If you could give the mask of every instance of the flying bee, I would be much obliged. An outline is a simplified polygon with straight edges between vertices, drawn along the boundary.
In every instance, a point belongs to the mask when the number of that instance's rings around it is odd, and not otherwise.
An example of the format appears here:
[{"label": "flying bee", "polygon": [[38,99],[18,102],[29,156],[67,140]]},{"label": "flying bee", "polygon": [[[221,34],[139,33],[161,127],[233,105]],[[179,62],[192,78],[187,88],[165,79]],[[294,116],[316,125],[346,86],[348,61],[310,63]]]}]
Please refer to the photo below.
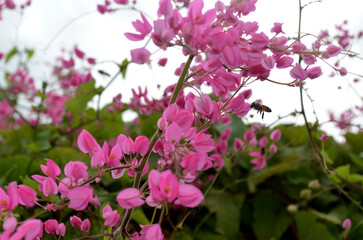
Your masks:
[{"label": "flying bee", "polygon": [[262,115],[262,120],[264,117],[264,112],[272,112],[272,110],[268,107],[257,102],[253,102],[250,106],[252,108],[258,111],[257,112],[257,113],[261,113]]}]

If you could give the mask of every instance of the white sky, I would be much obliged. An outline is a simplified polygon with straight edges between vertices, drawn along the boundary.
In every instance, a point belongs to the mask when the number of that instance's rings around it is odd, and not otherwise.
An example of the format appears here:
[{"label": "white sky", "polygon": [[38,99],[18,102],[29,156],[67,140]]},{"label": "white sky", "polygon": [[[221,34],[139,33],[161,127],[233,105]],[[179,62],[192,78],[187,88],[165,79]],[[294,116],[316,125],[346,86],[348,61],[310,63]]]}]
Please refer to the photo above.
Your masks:
[{"label": "white sky", "polygon": [[[98,1],[82,0],[33,0],[32,6],[27,9],[22,17],[16,12],[5,11],[0,22],[0,52],[7,52],[14,44],[36,49],[36,55],[32,63],[31,75],[37,79],[46,80],[49,75],[49,67],[44,62],[54,62],[55,57],[59,56],[61,48],[72,49],[76,43],[88,56],[95,57],[98,61],[109,60],[122,61],[125,57],[129,58],[130,49],[142,47],[144,42],[130,42],[124,37],[123,32],[135,32],[130,22],[140,18],[138,12],[126,10],[110,14],[101,15],[95,10],[97,4],[102,4],[103,0]],[[315,3],[306,8],[303,13],[302,26],[302,32],[317,34],[323,29],[330,29],[329,33],[334,33],[334,26],[348,19],[349,27],[354,34],[363,29],[363,0],[357,0],[337,0],[323,0],[322,3]],[[165,86],[175,83],[177,78],[174,74],[174,69],[187,59],[177,50],[169,50],[165,53],[160,52],[151,58],[156,60],[162,56],[169,57],[168,63],[165,68],[160,68],[154,64],[152,68],[133,64],[129,66],[126,81],[120,79],[115,82],[103,98],[104,103],[111,101],[112,97],[121,91],[124,100],[129,99],[131,95],[130,89],[140,86],[148,86],[151,95],[159,96],[162,92],[157,90],[155,82]],[[339,77],[332,79],[327,77],[332,71],[324,66],[324,77],[313,80],[307,80],[310,96],[315,100],[314,105],[320,121],[328,120],[327,110],[334,110],[337,114],[354,105],[362,105],[362,100],[357,97],[352,90],[348,88],[347,81],[352,82],[353,76]],[[259,22],[261,30],[269,34],[274,22],[284,22],[283,29],[289,36],[293,36],[297,33],[298,19],[298,0],[258,0],[256,11],[243,19]],[[253,95],[251,100],[260,99],[274,111],[265,115],[264,123],[268,125],[277,119],[278,115],[282,116],[300,108],[298,88],[293,88],[264,82],[251,85]],[[138,0],[136,6],[147,13],[155,20],[158,6],[158,0]],[[113,75],[118,69],[111,63],[106,63],[101,65],[97,65],[93,71],[100,84],[106,84],[107,78],[96,74],[97,70],[102,69]],[[362,60],[349,61],[346,57],[343,62],[348,71],[363,74]],[[95,12],[81,18],[69,25],[49,46],[46,51],[40,50],[45,48],[56,33],[71,20],[91,10]],[[288,83],[291,79],[288,72],[279,70],[272,73],[271,79]],[[353,47],[353,51],[363,53],[363,42],[362,40]],[[310,103],[306,101],[309,121],[314,121],[315,117],[311,112]],[[363,78],[360,84],[353,84],[363,96]],[[215,0],[205,0],[207,7],[214,7]],[[326,125],[328,133],[335,135],[339,133]],[[260,117],[255,117],[252,121],[261,121]],[[337,90],[338,85],[342,86],[342,90]],[[302,117],[297,121],[302,124]],[[302,0],[303,4],[310,2]],[[293,118],[289,121],[297,122]]]}]

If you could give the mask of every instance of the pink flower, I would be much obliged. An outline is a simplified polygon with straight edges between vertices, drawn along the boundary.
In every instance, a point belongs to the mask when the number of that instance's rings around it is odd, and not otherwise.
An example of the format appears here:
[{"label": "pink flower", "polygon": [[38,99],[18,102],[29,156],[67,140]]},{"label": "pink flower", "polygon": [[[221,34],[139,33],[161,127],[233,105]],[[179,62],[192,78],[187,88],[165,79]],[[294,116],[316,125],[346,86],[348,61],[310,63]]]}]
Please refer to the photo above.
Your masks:
[{"label": "pink flower", "polygon": [[268,138],[265,136],[263,137],[259,140],[260,149],[261,148],[265,148],[266,147],[268,142]]},{"label": "pink flower", "polygon": [[281,137],[281,131],[278,129],[277,129],[273,131],[272,132],[270,135],[270,139],[274,141],[278,141]]},{"label": "pink flower", "polygon": [[152,31],[152,27],[145,17],[142,13],[140,13],[142,20],[143,21],[138,20],[134,22],[132,22],[132,24],[134,27],[140,34],[129,33],[125,33],[125,35],[129,40],[134,41],[140,41],[144,39],[146,35],[147,35]]},{"label": "pink flower", "polygon": [[125,209],[130,209],[134,207],[143,205],[145,202],[142,198],[143,196],[139,190],[135,188],[129,188],[122,190],[117,196],[117,201],[120,206]]},{"label": "pink flower", "polygon": [[236,151],[236,152],[244,149],[244,144],[242,140],[243,139],[235,138],[233,145],[233,150]]},{"label": "pink flower", "polygon": [[88,232],[90,229],[90,223],[89,219],[86,219],[82,221],[80,218],[74,215],[75,216],[71,216],[70,219],[71,224],[73,227],[77,227],[78,228],[82,231]]},{"label": "pink flower", "polygon": [[88,186],[80,186],[82,187],[77,187],[72,189],[67,193],[67,197],[70,201],[70,203],[68,206],[68,208],[74,209],[78,211],[84,210],[88,205],[89,202],[93,195],[93,188],[92,188]]},{"label": "pink flower", "polygon": [[199,189],[194,186],[190,184],[179,184],[179,190],[177,198],[175,202],[175,204],[180,205],[191,208],[193,208],[197,206],[201,203],[204,198],[203,194],[202,193]]},{"label": "pink flower", "polygon": [[7,190],[7,194],[0,186],[0,210],[4,208],[6,211],[10,211],[15,209],[18,205],[18,198],[17,183],[15,182],[11,182],[6,188]]},{"label": "pink flower", "polygon": [[53,219],[49,219],[51,220],[47,220],[44,224],[44,227],[45,231],[49,234],[54,234],[62,236],[66,235],[65,234],[66,228],[64,224],[65,223],[62,223],[58,224],[57,220]]},{"label": "pink flower", "polygon": [[342,50],[341,48],[334,45],[330,45],[322,55],[322,57],[326,59],[332,57],[336,56],[340,54]]},{"label": "pink flower", "polygon": [[100,145],[97,142],[94,138],[87,130],[83,129],[79,136],[78,135],[77,143],[79,147],[80,150],[84,153],[90,153],[88,154],[92,157],[95,153],[101,149]]},{"label": "pink flower", "polygon": [[25,238],[25,240],[28,240],[35,239],[40,236],[41,237],[43,232],[43,228],[42,230],[43,225],[41,221],[37,219],[28,219],[30,220],[26,220],[20,227],[19,226],[15,234],[14,233],[10,239],[20,239]]},{"label": "pink flower", "polygon": [[142,228],[141,233],[140,231],[141,237],[138,239],[143,240],[163,240],[164,238],[164,234],[163,236],[161,228],[159,224],[155,224],[151,225],[141,226]]},{"label": "pink flower", "polygon": [[67,177],[70,178],[73,183],[77,183],[77,184],[84,181],[88,179],[88,174],[87,169],[88,169],[87,165],[83,162],[79,161],[69,161],[64,168],[64,172]]},{"label": "pink flower", "polygon": [[121,146],[121,149],[124,154],[129,155],[130,155],[132,148],[133,142],[131,138],[123,134],[120,134],[117,139],[116,142],[117,144]]},{"label": "pink flower", "polygon": [[259,170],[264,168],[266,164],[266,160],[265,155],[263,155],[259,152],[252,152],[248,154],[252,157],[254,157],[255,158],[251,160],[250,163],[256,165],[253,168],[253,170]]},{"label": "pink flower", "polygon": [[143,48],[137,48],[139,49],[135,49],[131,50],[131,58],[134,63],[139,64],[143,64],[147,63],[149,64],[151,62],[149,58],[151,54],[147,49]]},{"label": "pink flower", "polygon": [[28,207],[32,207],[35,205],[35,201],[38,200],[36,191],[33,189],[25,185],[19,185],[18,188],[19,203],[23,205]]},{"label": "pink flower", "polygon": [[163,205],[162,200],[166,200],[168,202],[174,201],[177,196],[179,189],[179,185],[178,181],[176,177],[170,170],[166,170],[161,173],[155,170],[151,170],[148,177],[148,182],[150,190],[150,196],[146,200],[148,205],[153,207]]},{"label": "pink flower", "polygon": [[58,192],[58,188],[56,183],[52,178],[48,177],[47,177],[40,183],[39,190],[45,195],[43,196],[48,196],[53,194],[57,194]]},{"label": "pink flower", "polygon": [[348,218],[344,220],[342,224],[342,227],[345,229],[349,229],[351,226],[351,220],[352,219]]},{"label": "pink flower", "polygon": [[173,122],[173,123],[168,126],[165,132],[165,140],[168,142],[174,143],[178,143],[180,141],[182,132],[181,133],[181,129],[178,124]]},{"label": "pink flower", "polygon": [[320,138],[321,141],[325,141],[328,140],[328,136],[324,133],[323,133]]},{"label": "pink flower", "polygon": [[169,59],[166,58],[162,58],[158,61],[158,65],[162,67],[163,67],[167,64],[167,60]]},{"label": "pink flower", "polygon": [[61,171],[59,167],[53,160],[49,159],[44,159],[47,161],[47,165],[40,165],[41,168],[44,174],[50,177],[54,180],[57,178],[55,177],[61,174]]},{"label": "pink flower", "polygon": [[317,78],[322,75],[321,67],[314,67],[312,68],[311,68],[307,70],[307,74],[310,79],[314,79]]},{"label": "pink flower", "polygon": [[303,69],[300,65],[301,64],[296,63],[295,67],[292,68],[290,72],[290,76],[295,79],[304,80],[308,77],[308,75],[306,71],[306,70]]},{"label": "pink flower", "polygon": [[132,146],[133,153],[137,152],[138,153],[142,156],[145,156],[148,151],[150,144],[150,142],[148,138],[144,136],[137,136]]},{"label": "pink flower", "polygon": [[274,26],[271,30],[272,33],[277,33],[275,34],[284,33],[286,32],[283,32],[282,27],[282,23],[278,23],[276,22],[275,21]]},{"label": "pink flower", "polygon": [[275,144],[271,144],[269,150],[269,152],[273,153],[277,152],[277,146]]},{"label": "pink flower", "polygon": [[205,153],[193,153],[193,152],[188,155],[183,157],[181,163],[180,161],[180,165],[188,171],[193,171],[191,172],[200,171],[204,171],[212,167],[213,164],[212,163],[208,157],[209,156]]},{"label": "pink flower", "polygon": [[198,132],[200,133],[195,134],[193,138],[190,142],[191,146],[192,144],[193,146],[197,152],[209,152],[213,150],[214,148],[214,142],[210,134],[205,134],[202,132]]},{"label": "pink flower", "polygon": [[75,46],[74,50],[77,57],[81,59],[83,59],[85,55],[86,54],[82,51],[76,46]]},{"label": "pink flower", "polygon": [[103,208],[102,212],[102,216],[105,220],[105,221],[104,225],[107,226],[111,226],[111,227],[115,226],[120,216],[121,215],[117,214],[117,210],[115,210],[113,211],[111,207],[108,205],[107,205]]}]

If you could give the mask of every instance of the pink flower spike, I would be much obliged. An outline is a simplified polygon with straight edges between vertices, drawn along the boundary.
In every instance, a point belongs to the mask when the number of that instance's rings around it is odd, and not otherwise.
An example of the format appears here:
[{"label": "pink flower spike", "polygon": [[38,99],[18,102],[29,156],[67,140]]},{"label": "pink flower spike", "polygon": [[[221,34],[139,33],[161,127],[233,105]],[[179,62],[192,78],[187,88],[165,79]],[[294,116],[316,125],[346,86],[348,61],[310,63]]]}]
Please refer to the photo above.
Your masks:
[{"label": "pink flower spike", "polygon": [[175,204],[180,205],[191,208],[193,208],[197,206],[203,201],[204,197],[202,193],[199,189],[194,186],[190,184],[179,184],[179,189],[178,196],[175,202]]},{"label": "pink flower spike", "polygon": [[272,132],[270,135],[270,139],[274,141],[278,141],[281,137],[281,131],[278,129],[277,129],[273,131]]},{"label": "pink flower spike", "polygon": [[345,229],[349,229],[351,226],[351,220],[352,219],[348,218],[344,220],[342,224],[342,227]]},{"label": "pink flower spike", "polygon": [[149,58],[151,55],[151,54],[147,49],[143,48],[137,48],[139,49],[135,49],[131,50],[131,58],[134,63],[139,64],[145,64],[145,63],[149,64],[151,62]]},{"label": "pink flower spike", "polygon": [[68,206],[68,208],[74,209],[78,211],[85,210],[88,205],[89,202],[93,195],[93,190],[91,187],[87,186],[80,186],[82,187],[78,187],[74,188],[68,192],[67,197],[70,201],[70,203]]},{"label": "pink flower spike", "polygon": [[140,154],[141,156],[145,156],[148,151],[150,144],[150,142],[148,138],[144,136],[137,136],[132,146],[133,152],[133,153],[136,152]]},{"label": "pink flower spike", "polygon": [[140,231],[141,236],[137,239],[144,240],[163,240],[164,238],[164,234],[163,236],[161,228],[159,224],[152,224],[154,225],[141,226],[142,228],[141,233]]},{"label": "pink flower spike", "polygon": [[117,201],[120,206],[125,209],[130,209],[134,207],[143,205],[145,202],[142,198],[143,196],[138,189],[134,188],[129,188],[122,190],[117,196]]},{"label": "pink flower spike", "polygon": [[44,174],[50,177],[54,180],[57,178],[55,177],[61,174],[61,171],[59,167],[53,160],[49,159],[44,159],[47,161],[47,165],[40,165],[42,170]]},{"label": "pink flower spike", "polygon": [[35,201],[38,200],[37,196],[37,192],[33,189],[25,185],[19,185],[18,188],[19,202],[20,204],[28,207],[32,207],[35,205]]},{"label": "pink flower spike", "polygon": [[90,153],[88,154],[92,157],[95,153],[101,149],[100,145],[97,142],[94,138],[87,130],[83,129],[79,136],[78,135],[77,143],[79,147],[80,150],[84,153]]},{"label": "pink flower spike", "polygon": [[107,205],[103,208],[102,212],[102,216],[105,220],[105,221],[104,225],[107,226],[111,226],[111,227],[115,226],[120,216],[121,215],[117,214],[117,210],[115,210],[113,211],[111,207],[108,205]]},{"label": "pink flower spike", "polygon": [[328,140],[328,137],[324,132],[320,138],[321,141],[325,141]]}]

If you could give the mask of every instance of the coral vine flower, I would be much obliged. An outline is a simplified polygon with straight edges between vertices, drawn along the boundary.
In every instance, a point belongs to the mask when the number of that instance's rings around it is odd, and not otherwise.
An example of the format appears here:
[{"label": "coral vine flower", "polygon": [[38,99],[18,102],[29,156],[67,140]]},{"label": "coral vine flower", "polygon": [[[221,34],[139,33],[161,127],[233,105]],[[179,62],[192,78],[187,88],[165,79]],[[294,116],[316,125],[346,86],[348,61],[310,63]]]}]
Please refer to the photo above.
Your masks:
[{"label": "coral vine flower", "polygon": [[147,35],[152,31],[152,27],[145,17],[142,13],[140,13],[142,20],[143,21],[138,20],[134,22],[132,22],[132,24],[134,27],[140,34],[130,33],[126,33],[124,34],[129,40],[134,41],[139,41],[143,40],[146,36]]},{"label": "coral vine flower", "polygon": [[80,186],[82,187],[77,187],[72,189],[67,193],[67,197],[70,201],[70,203],[68,206],[69,208],[74,209],[78,211],[84,210],[88,205],[93,195],[93,190],[91,187],[87,186]]},{"label": "coral vine flower", "polygon": [[99,145],[95,139],[87,130],[83,129],[81,133],[79,135],[77,141],[79,148],[83,153],[90,153],[88,154],[92,157],[95,153],[101,149],[100,145]]},{"label": "coral vine flower", "polygon": [[201,191],[196,187],[190,184],[179,184],[179,188],[178,197],[175,202],[175,204],[180,205],[191,208],[193,208],[197,206],[203,201],[204,197]]},{"label": "coral vine flower", "polygon": [[43,224],[40,220],[36,219],[28,219],[30,220],[26,220],[20,227],[19,226],[15,234],[12,235],[10,239],[20,239],[25,238],[25,240],[35,239],[38,237],[42,237],[43,231]]},{"label": "coral vine flower", "polygon": [[0,210],[5,209],[5,211],[10,211],[15,209],[18,205],[18,197],[17,186],[16,182],[11,182],[6,188],[7,190],[7,194],[0,186]]},{"label": "coral vine flower", "polygon": [[75,216],[71,216],[70,219],[71,224],[73,227],[77,227],[78,228],[82,231],[88,232],[90,229],[90,223],[89,219],[86,219],[82,221],[80,218],[74,215]]},{"label": "coral vine flower", "polygon": [[32,207],[35,205],[35,201],[38,200],[37,196],[37,192],[33,189],[25,185],[19,185],[18,188],[19,203],[23,205],[28,207]]},{"label": "coral vine flower", "polygon": [[172,202],[176,199],[179,189],[179,185],[178,181],[176,177],[170,170],[166,170],[161,173],[155,170],[151,170],[148,177],[148,182],[150,190],[150,196],[146,200],[149,206],[155,207],[156,206],[160,207],[163,203],[161,202],[164,200],[168,202]]},{"label": "coral vine flower", "polygon": [[122,190],[117,196],[117,201],[120,206],[125,209],[129,209],[134,207],[143,205],[145,202],[142,198],[143,196],[139,190],[135,188],[129,188]]},{"label": "coral vine flower", "polygon": [[103,208],[102,212],[102,216],[105,220],[105,221],[104,225],[107,226],[111,226],[111,227],[115,226],[120,216],[121,215],[117,214],[117,210],[115,210],[113,211],[111,207],[108,205],[107,205]]},{"label": "coral vine flower", "polygon": [[58,224],[57,220],[53,219],[49,219],[51,220],[47,220],[44,224],[44,227],[45,231],[49,234],[54,234],[62,236],[64,236],[66,231],[66,227],[65,227],[64,223],[62,223]]},{"label": "coral vine flower", "polygon": [[255,164],[255,167],[254,165],[253,170],[259,170],[264,168],[266,164],[266,160],[265,155],[263,155],[259,152],[251,152],[248,154],[252,157],[254,157],[255,158],[250,161],[251,164]]},{"label": "coral vine flower", "polygon": [[141,225],[142,229],[140,233],[142,235],[137,239],[144,240],[163,240],[164,238],[164,234],[163,236],[161,228],[159,224],[155,224],[151,225],[146,225],[142,226]]},{"label": "coral vine flower", "polygon": [[47,161],[47,165],[40,165],[41,169],[42,170],[44,174],[48,176],[54,180],[57,178],[55,177],[61,174],[61,171],[59,167],[53,160],[49,159],[44,159]]},{"label": "coral vine flower", "polygon": [[144,48],[137,48],[139,49],[135,49],[131,50],[131,58],[134,63],[139,64],[145,64],[145,63],[149,64],[151,62],[149,58],[151,55],[150,51]]}]

